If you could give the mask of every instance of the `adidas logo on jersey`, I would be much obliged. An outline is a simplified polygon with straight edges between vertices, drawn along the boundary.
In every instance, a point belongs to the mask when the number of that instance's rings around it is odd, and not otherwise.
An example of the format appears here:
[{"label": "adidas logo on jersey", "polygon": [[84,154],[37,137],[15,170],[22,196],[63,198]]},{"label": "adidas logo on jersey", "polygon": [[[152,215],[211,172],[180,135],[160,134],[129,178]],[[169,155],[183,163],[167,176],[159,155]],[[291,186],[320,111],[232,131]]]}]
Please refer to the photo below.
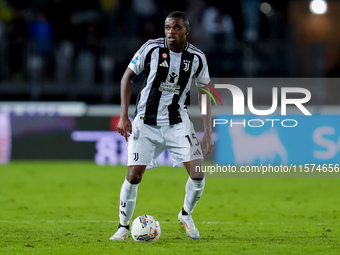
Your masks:
[{"label": "adidas logo on jersey", "polygon": [[193,154],[193,156],[200,155],[201,155],[201,153],[199,149],[197,149]]},{"label": "adidas logo on jersey", "polygon": [[165,67],[169,67],[169,66],[166,60],[165,60],[158,66]]}]

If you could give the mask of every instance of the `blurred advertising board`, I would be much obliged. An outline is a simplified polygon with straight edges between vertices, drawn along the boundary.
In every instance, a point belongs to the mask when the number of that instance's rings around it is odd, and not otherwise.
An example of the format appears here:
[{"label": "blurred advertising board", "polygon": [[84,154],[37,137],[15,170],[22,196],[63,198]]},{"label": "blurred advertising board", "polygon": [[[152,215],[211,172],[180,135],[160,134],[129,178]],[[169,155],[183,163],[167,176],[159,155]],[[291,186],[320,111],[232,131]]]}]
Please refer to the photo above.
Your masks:
[{"label": "blurred advertising board", "polygon": [[[60,115],[46,116],[13,115],[10,117],[7,115],[8,123],[10,118],[12,123],[12,160],[92,160],[99,165],[115,165],[120,164],[125,165],[127,161],[127,144],[124,138],[115,130],[120,116],[109,117],[79,116],[58,116]],[[159,157],[159,165],[165,165],[172,164],[171,158],[167,151]],[[10,146],[10,140],[5,145]],[[8,128],[8,139],[10,132]],[[0,121],[2,120],[0,114]]]},{"label": "blurred advertising board", "polygon": [[282,123],[279,116],[263,117],[246,115],[241,119],[231,115],[219,115],[215,117],[218,121],[216,122],[215,129],[217,136],[215,151],[215,161],[220,164],[244,165],[265,164],[302,164],[309,163],[316,164],[331,163],[335,164],[340,162],[340,115],[329,115],[313,114],[313,116],[295,115],[290,115],[285,117],[286,121]]},{"label": "blurred advertising board", "polygon": [[9,115],[5,113],[0,113],[0,164],[5,164],[9,162],[10,161],[11,149],[11,124]]}]

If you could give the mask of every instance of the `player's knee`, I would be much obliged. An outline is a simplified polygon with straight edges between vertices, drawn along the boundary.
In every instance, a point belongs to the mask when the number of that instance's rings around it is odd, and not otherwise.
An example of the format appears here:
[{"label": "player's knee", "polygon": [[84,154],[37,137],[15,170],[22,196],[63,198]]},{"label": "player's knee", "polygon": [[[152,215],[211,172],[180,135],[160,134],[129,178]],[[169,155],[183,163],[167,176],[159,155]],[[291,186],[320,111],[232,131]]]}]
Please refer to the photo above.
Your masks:
[{"label": "player's knee", "polygon": [[128,173],[126,179],[132,184],[139,184],[141,182],[145,169],[145,167],[141,166],[131,166],[130,168],[129,166]]},{"label": "player's knee", "polygon": [[141,182],[142,178],[142,176],[138,174],[128,174],[126,178],[129,183],[134,184],[139,184]]},{"label": "player's knee", "polygon": [[205,176],[203,172],[192,172],[190,173],[190,177],[193,181],[194,180],[200,181],[203,180]]},{"label": "player's knee", "polygon": [[193,160],[189,162],[185,162],[184,164],[189,175],[192,180],[203,180],[205,176],[204,172],[202,171],[201,171],[203,163],[201,159],[196,159],[198,160]]}]

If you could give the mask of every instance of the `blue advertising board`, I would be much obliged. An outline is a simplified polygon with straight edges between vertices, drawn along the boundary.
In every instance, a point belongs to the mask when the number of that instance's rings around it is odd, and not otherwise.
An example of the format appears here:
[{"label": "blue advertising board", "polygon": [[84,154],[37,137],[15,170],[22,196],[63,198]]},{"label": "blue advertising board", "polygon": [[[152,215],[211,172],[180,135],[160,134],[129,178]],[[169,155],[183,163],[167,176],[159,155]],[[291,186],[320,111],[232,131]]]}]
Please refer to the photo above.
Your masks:
[{"label": "blue advertising board", "polygon": [[282,120],[282,116],[260,117],[252,115],[242,116],[242,120],[232,115],[222,115],[216,116],[214,121],[215,130],[217,137],[215,148],[215,161],[219,164],[247,165],[260,164],[319,164],[323,163],[334,164],[340,163],[340,115],[329,115],[313,114],[312,116],[296,115],[285,116],[285,120]]}]

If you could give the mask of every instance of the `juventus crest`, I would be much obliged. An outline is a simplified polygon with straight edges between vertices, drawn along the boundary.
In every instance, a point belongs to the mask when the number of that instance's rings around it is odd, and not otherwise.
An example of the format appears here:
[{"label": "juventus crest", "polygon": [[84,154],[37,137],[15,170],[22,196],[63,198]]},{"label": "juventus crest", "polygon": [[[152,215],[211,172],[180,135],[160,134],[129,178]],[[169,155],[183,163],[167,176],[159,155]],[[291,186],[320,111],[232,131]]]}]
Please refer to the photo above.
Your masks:
[{"label": "juventus crest", "polygon": [[183,69],[186,73],[189,69],[190,65],[190,60],[184,60],[183,62],[184,68]]}]

